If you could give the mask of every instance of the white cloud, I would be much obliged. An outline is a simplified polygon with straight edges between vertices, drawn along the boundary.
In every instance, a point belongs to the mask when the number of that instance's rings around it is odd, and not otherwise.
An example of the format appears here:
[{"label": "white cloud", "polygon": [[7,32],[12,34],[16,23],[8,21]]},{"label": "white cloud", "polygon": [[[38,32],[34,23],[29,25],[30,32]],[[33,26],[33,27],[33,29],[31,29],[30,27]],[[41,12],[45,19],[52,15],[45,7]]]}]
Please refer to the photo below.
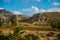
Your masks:
[{"label": "white cloud", "polygon": [[0,10],[3,10],[5,8],[0,8]]},{"label": "white cloud", "polygon": [[30,15],[37,13],[49,12],[60,12],[60,8],[51,8],[46,10],[44,9],[40,9],[37,7],[33,6],[30,8],[23,9],[23,12],[28,14],[32,14]]},{"label": "white cloud", "polygon": [[22,16],[22,13],[18,11],[13,11],[13,14],[21,14]]},{"label": "white cloud", "polygon": [[60,12],[60,8],[50,8],[52,9],[48,9],[47,12]]},{"label": "white cloud", "polygon": [[56,6],[60,5],[60,2],[54,2],[53,4]]},{"label": "white cloud", "polygon": [[40,9],[40,13],[45,12],[47,11],[44,9]]},{"label": "white cloud", "polygon": [[32,6],[31,8],[23,9],[24,12],[27,12],[32,14],[37,13],[40,11],[38,7]]},{"label": "white cloud", "polygon": [[60,8],[51,8],[46,10],[44,9],[40,9],[40,12],[60,12]]},{"label": "white cloud", "polygon": [[39,8],[34,6],[33,5],[31,9],[35,12],[37,12],[35,13],[39,12]]}]

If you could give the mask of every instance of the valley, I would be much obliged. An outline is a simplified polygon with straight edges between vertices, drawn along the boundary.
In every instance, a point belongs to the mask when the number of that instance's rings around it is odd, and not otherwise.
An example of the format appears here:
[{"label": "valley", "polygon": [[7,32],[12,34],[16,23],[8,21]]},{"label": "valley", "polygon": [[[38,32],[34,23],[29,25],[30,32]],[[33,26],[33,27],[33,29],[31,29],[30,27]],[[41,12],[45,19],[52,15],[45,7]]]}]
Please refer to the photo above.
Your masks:
[{"label": "valley", "polygon": [[[4,9],[3,10],[0,10],[0,36],[2,36],[0,37],[1,39],[2,40],[2,38],[3,38],[5,37],[8,38],[8,40],[10,39],[10,40],[27,40],[28,37],[30,40],[33,39],[33,38],[30,38],[30,35],[32,37],[33,36],[34,37],[34,40],[35,40],[35,38],[37,38],[38,37],[39,40],[57,40],[57,37],[60,34],[60,12],[48,12],[48,13],[42,13],[42,14],[40,13],[35,14],[32,16],[30,18],[29,16],[25,16],[25,15],[16,15],[11,12],[8,11]],[[29,36],[26,38],[26,36]],[[3,36],[5,36],[3,37]],[[36,36],[38,36],[36,37]],[[57,14],[56,14],[57,13]],[[2,37],[2,38],[1,38]],[[8,37],[9,37],[9,38]],[[12,37],[12,38],[11,37]],[[5,40],[5,39],[4,39]],[[7,39],[6,40],[7,40]],[[60,39],[59,39],[60,40]]]}]

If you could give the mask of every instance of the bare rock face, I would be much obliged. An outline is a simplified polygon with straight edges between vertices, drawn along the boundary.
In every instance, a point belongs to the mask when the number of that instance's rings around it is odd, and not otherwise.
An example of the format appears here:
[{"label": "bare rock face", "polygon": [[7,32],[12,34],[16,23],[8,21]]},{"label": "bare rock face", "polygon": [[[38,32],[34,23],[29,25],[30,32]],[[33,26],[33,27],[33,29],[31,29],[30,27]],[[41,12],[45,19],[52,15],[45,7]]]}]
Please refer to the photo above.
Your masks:
[{"label": "bare rock face", "polygon": [[43,16],[50,17],[48,18],[56,17],[60,18],[60,12],[45,12],[41,15]]},{"label": "bare rock face", "polygon": [[46,16],[48,19],[53,19],[57,21],[60,21],[60,12],[46,12],[42,14],[42,16]]}]

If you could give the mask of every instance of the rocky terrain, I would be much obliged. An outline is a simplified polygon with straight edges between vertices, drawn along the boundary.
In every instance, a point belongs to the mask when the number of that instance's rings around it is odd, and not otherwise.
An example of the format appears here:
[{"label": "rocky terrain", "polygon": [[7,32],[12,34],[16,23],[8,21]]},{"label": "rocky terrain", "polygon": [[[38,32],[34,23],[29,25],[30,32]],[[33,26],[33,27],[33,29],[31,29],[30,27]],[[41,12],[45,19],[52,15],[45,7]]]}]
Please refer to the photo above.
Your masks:
[{"label": "rocky terrain", "polygon": [[[7,23],[7,24],[0,26],[0,36],[1,34],[4,34],[4,35],[9,35],[10,33],[13,34],[16,27],[19,27],[19,28],[22,27],[24,32],[24,34],[22,34],[22,36],[26,35],[26,34],[34,34],[34,35],[38,35],[41,40],[56,40],[57,39],[57,35],[60,34],[60,30],[54,29],[51,27],[51,25],[49,24],[49,21],[51,18],[52,20],[56,20],[56,21],[59,20],[60,21],[60,12],[46,12],[41,14],[41,13],[34,14],[33,16],[29,17],[24,15],[17,15],[12,13],[12,12],[6,10],[8,10],[2,9],[2,10],[0,9],[0,22],[2,21],[3,23]],[[10,25],[11,23],[10,23],[11,22],[10,18],[13,19],[12,21],[15,26],[12,25]],[[17,21],[17,26],[14,24],[16,20]],[[7,21],[9,21],[8,23]],[[17,19],[15,20],[15,19]],[[19,30],[17,29],[19,31]],[[3,22],[4,21],[4,22]],[[1,23],[0,23],[1,24]],[[9,24],[10,23],[10,24]],[[10,25],[10,26],[9,25]]]}]

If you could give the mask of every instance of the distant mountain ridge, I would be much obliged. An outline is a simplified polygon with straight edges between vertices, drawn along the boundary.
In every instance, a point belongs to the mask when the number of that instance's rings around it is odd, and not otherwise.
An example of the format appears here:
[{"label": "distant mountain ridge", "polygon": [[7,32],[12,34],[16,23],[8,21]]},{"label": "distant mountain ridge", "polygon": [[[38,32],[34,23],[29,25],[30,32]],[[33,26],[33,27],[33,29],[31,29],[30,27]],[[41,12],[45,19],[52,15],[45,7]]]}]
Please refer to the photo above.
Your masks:
[{"label": "distant mountain ridge", "polygon": [[0,9],[0,14],[3,14],[5,16],[9,16],[13,15],[12,12],[8,11],[4,9]]},{"label": "distant mountain ridge", "polygon": [[60,19],[60,12],[45,12],[41,15],[43,16],[52,17],[59,17]]},{"label": "distant mountain ridge", "polygon": [[21,22],[26,22],[30,23],[28,22],[34,23],[32,22],[38,21],[38,22],[42,20],[44,18],[42,17],[51,18],[60,18],[60,12],[47,12],[41,13],[37,13],[30,17],[28,16],[26,16],[22,14],[23,15],[18,14],[17,16],[17,14],[13,14],[13,13],[4,9],[0,9],[0,18],[3,17],[1,18],[5,17],[3,18],[8,19],[10,17],[15,15],[18,21],[20,22],[23,21]]},{"label": "distant mountain ridge", "polygon": [[52,19],[57,19],[57,17],[59,21],[60,19],[60,12],[46,12],[42,13],[38,13],[33,15],[34,16],[29,17],[29,19],[23,20],[29,23],[32,23],[37,21],[38,22],[43,21],[45,17],[47,21],[48,18],[48,20],[54,18]]},{"label": "distant mountain ridge", "polygon": [[26,18],[30,18],[28,16],[17,14],[15,14],[11,12],[4,9],[0,9],[0,18],[4,18],[5,20],[9,20],[10,16],[11,17],[17,16],[16,17],[18,21],[28,19]]}]

